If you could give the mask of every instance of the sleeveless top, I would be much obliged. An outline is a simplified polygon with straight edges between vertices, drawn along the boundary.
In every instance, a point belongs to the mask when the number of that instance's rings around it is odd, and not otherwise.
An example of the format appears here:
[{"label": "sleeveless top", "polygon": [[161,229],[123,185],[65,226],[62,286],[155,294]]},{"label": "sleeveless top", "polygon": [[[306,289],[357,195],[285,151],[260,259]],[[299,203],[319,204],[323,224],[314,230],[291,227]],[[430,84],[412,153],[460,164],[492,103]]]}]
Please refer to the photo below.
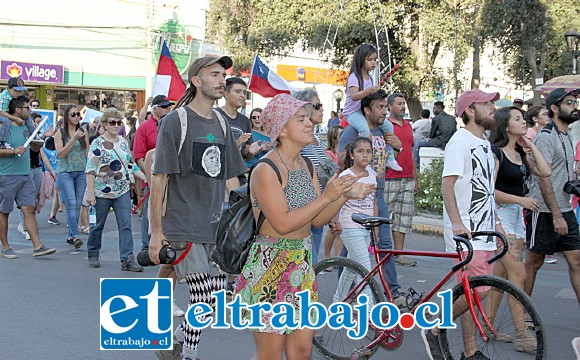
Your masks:
[{"label": "sleeveless top", "polygon": [[[316,191],[312,183],[312,179],[304,168],[302,163],[303,159],[299,158],[301,168],[297,170],[290,170],[284,162],[288,172],[288,180],[286,185],[283,190],[288,204],[289,210],[291,210],[302,207],[316,199],[317,195]],[[253,200],[252,206],[261,210],[257,200]]]},{"label": "sleeveless top", "polygon": [[[66,157],[60,158],[57,166],[56,173],[69,172],[75,172],[80,171],[84,172],[86,167],[87,157],[86,151],[82,148],[79,140],[75,140],[75,142],[72,148],[69,152]],[[66,145],[64,137],[64,128],[61,128],[60,130],[63,137],[63,146],[67,146]],[[72,140],[69,137],[68,141]]]}]

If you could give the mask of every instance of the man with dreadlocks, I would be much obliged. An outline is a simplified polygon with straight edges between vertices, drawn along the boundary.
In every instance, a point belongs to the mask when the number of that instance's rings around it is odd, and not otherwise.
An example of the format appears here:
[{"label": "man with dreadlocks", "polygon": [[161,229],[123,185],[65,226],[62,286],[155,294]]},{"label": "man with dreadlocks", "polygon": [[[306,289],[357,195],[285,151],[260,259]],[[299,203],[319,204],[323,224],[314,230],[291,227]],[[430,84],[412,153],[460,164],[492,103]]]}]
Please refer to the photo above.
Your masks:
[{"label": "man with dreadlocks", "polygon": [[[155,156],[150,203],[151,209],[151,238],[149,246],[149,254],[152,261],[159,264],[159,253],[163,240],[168,240],[174,248],[183,250],[178,252],[178,257],[187,252],[180,262],[174,266],[179,279],[185,278],[189,289],[189,304],[205,302],[215,309],[212,292],[226,288],[226,277],[219,274],[217,267],[209,260],[209,253],[214,242],[214,235],[209,225],[213,213],[219,213],[226,189],[226,180],[235,178],[247,170],[237,146],[229,124],[212,109],[214,102],[224,96],[226,70],[232,66],[231,58],[224,56],[219,58],[208,56],[194,60],[188,71],[189,87],[172,112],[167,115],[159,127]],[[201,331],[190,326],[185,320],[174,331],[174,350],[156,351],[158,359],[187,359],[196,360]],[[182,125],[179,117],[180,107],[186,110],[187,126]],[[168,209],[163,216],[163,209]]]}]

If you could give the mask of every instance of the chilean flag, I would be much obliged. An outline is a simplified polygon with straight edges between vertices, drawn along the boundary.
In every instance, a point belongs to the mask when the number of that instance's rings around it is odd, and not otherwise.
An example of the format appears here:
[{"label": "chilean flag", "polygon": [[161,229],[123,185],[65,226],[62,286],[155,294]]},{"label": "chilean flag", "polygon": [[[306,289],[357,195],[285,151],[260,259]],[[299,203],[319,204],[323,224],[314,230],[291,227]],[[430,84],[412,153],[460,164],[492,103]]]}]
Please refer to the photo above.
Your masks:
[{"label": "chilean flag", "polygon": [[186,85],[181,76],[177,68],[164,39],[163,41],[161,51],[154,83],[152,96],[161,95],[166,95],[170,101],[178,101],[184,94],[186,90]]},{"label": "chilean flag", "polygon": [[281,93],[291,94],[297,91],[290,86],[290,84],[276,73],[271,71],[261,60],[256,53],[250,77],[249,90],[267,98],[273,97]]}]

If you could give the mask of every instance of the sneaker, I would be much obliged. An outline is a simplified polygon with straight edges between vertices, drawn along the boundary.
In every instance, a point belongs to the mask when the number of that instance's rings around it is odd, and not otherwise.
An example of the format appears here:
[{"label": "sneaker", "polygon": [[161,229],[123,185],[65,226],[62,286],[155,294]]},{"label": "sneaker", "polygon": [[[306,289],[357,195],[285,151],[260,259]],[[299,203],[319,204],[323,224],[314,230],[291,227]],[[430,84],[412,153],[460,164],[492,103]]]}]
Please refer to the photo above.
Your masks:
[{"label": "sneaker", "polygon": [[537,341],[536,337],[533,332],[527,329],[521,330],[516,330],[516,334],[514,343],[516,351],[520,352],[535,353],[537,349]]},{"label": "sneaker", "polygon": [[552,264],[557,263],[557,259],[551,255],[546,255],[544,259],[544,263],[548,264]]},{"label": "sneaker", "polygon": [[122,271],[141,272],[143,271],[143,267],[142,267],[131,259],[126,259],[122,261]]},{"label": "sneaker", "polygon": [[403,266],[407,266],[412,267],[410,266],[415,266],[417,262],[416,261],[411,259],[404,255],[400,255],[395,257],[395,263],[398,265]]},{"label": "sneaker", "polygon": [[403,168],[399,165],[397,161],[393,159],[394,160],[387,160],[386,165],[389,168],[395,171],[401,172],[402,170],[403,172]]},{"label": "sneaker", "polygon": [[5,250],[2,250],[1,256],[8,259],[14,259],[18,258],[18,254],[17,256],[12,249],[13,248],[9,248]]},{"label": "sneaker", "polygon": [[399,293],[395,298],[394,296],[392,303],[396,305],[399,309],[408,307],[407,306],[407,302],[406,295]]},{"label": "sneaker", "polygon": [[82,246],[83,245],[83,241],[79,238],[72,238],[73,242],[72,245],[74,246],[75,250],[79,250]]},{"label": "sneaker", "polygon": [[48,219],[48,223],[54,225],[60,225],[60,221],[54,216],[55,217],[52,217]]},{"label": "sneaker", "polygon": [[421,336],[423,340],[428,356],[430,360],[446,360],[441,350],[439,342],[439,336],[432,333],[430,329],[426,329],[421,332]]},{"label": "sneaker", "polygon": [[100,266],[99,257],[89,257],[88,259],[88,263],[89,267],[96,268],[100,268]]},{"label": "sneaker", "polygon": [[56,249],[52,248],[48,248],[43,245],[38,249],[33,249],[33,256],[35,257],[53,254],[54,253],[56,252]]},{"label": "sneaker", "polygon": [[21,233],[23,235],[25,235],[26,231],[24,228],[22,223],[19,223],[17,227],[17,231]]},{"label": "sneaker", "polygon": [[580,337],[577,337],[572,340],[572,346],[575,352],[577,359],[580,360]]},{"label": "sneaker", "polygon": [[173,345],[173,349],[163,350],[157,350],[155,353],[156,357],[161,360],[182,360],[181,354],[182,352],[183,347],[183,343],[179,342],[174,339]]},{"label": "sneaker", "polygon": [[172,310],[174,318],[175,317],[182,317],[186,314],[185,313],[174,301],[173,303]]},{"label": "sneaker", "polygon": [[478,350],[479,351],[476,351],[474,355],[467,357],[465,355],[462,351],[460,360],[490,360],[490,359]]}]

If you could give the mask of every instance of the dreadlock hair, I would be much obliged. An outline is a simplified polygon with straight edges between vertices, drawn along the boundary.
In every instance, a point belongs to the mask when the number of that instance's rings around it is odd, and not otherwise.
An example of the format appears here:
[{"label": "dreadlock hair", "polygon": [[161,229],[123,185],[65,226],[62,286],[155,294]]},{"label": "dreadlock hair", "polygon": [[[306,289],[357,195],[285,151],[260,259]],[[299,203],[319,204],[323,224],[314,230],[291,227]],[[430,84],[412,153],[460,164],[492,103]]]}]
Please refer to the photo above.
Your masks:
[{"label": "dreadlock hair", "polygon": [[359,136],[347,145],[345,149],[346,154],[344,162],[344,170],[348,169],[354,165],[353,155],[354,151],[359,143],[363,142],[367,142],[371,146],[371,150],[373,148],[372,141],[367,137],[365,137]]},{"label": "dreadlock hair", "polygon": [[190,80],[189,85],[189,86],[184,94],[179,100],[174,108],[178,108],[189,103],[190,102],[195,98],[196,94],[196,88]]}]

